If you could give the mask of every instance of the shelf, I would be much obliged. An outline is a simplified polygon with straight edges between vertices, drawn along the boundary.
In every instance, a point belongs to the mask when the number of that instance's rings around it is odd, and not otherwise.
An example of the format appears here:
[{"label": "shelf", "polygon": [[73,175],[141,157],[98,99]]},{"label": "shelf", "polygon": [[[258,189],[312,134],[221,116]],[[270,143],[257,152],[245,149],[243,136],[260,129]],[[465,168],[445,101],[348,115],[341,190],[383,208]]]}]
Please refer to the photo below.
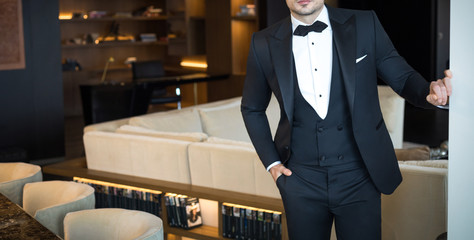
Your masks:
[{"label": "shelf", "polygon": [[221,239],[223,238],[219,236],[218,228],[210,226],[205,225],[191,229],[183,229],[175,227],[170,227],[166,224],[164,224],[164,232],[168,234],[172,234],[181,236],[186,237],[205,240],[215,240]]},{"label": "shelf", "polygon": [[248,21],[256,21],[257,19],[257,17],[255,16],[232,16],[232,20]]},{"label": "shelf", "polygon": [[109,182],[151,189],[166,192],[180,193],[195,197],[223,202],[229,202],[241,205],[267,209],[284,212],[283,204],[281,199],[266,197],[243,193],[198,186],[187,184],[172,182],[141,177],[108,172],[88,169],[85,157],[76,159],[69,160],[43,167],[43,173],[66,177],[80,177]]},{"label": "shelf", "polygon": [[111,42],[96,44],[76,44],[64,45],[63,43],[62,48],[65,49],[86,48],[100,48],[111,47],[132,46],[144,46],[159,45],[164,46],[168,45],[168,42],[163,41],[149,42],[142,42],[138,41],[140,42]]},{"label": "shelf", "polygon": [[83,23],[93,22],[112,21],[154,21],[167,20],[169,16],[160,16],[156,17],[109,17],[97,18],[83,19],[79,18],[75,19],[60,19],[61,24],[62,23],[74,23],[78,22]]}]

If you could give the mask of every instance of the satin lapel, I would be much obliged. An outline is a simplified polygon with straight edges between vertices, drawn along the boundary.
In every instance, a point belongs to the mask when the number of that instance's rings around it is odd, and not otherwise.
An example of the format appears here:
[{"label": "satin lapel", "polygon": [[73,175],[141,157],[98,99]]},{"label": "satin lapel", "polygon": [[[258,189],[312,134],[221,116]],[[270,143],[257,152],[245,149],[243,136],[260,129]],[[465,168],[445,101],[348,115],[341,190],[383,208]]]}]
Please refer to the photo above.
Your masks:
[{"label": "satin lapel", "polygon": [[355,17],[352,15],[347,16],[342,14],[336,9],[330,8],[328,6],[329,15],[333,32],[333,36],[337,54],[339,55],[341,69],[347,97],[352,115],[353,113],[354,107],[356,83],[355,79],[356,71],[356,38]]},{"label": "satin lapel", "polygon": [[277,79],[282,96],[285,109],[288,119],[291,123],[293,117],[294,103],[294,63],[292,51],[292,31],[290,18],[287,19],[273,35],[268,38],[271,56]]}]

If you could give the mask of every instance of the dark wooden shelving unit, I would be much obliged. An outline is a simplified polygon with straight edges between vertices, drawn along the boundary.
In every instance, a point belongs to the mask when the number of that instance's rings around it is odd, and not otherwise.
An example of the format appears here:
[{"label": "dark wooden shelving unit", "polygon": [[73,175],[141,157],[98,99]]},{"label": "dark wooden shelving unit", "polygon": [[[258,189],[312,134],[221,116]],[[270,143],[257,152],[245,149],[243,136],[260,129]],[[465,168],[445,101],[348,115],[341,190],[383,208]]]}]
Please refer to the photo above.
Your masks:
[{"label": "dark wooden shelving unit", "polygon": [[279,199],[259,196],[237,192],[197,186],[189,184],[185,184],[140,177],[87,169],[86,158],[79,158],[42,167],[43,174],[46,174],[68,178],[78,177],[132,186],[160,191],[164,193],[177,193],[199,198],[216,201],[218,202],[218,227],[207,226],[203,226],[187,230],[168,226],[166,208],[162,199],[162,217],[164,224],[164,230],[166,234],[170,234],[198,239],[210,240],[223,239],[222,234],[222,217],[219,210],[221,209],[224,202],[231,203],[258,208],[269,209],[280,212],[282,212],[282,235],[284,240],[288,240],[286,229],[286,220],[282,201]]},{"label": "dark wooden shelving unit", "polygon": [[150,17],[135,16],[133,17],[111,17],[91,18],[84,19],[82,18],[60,19],[60,23],[77,23],[75,22],[84,23],[98,22],[105,21],[156,21],[167,20],[168,18],[167,16],[163,15],[164,16]]},{"label": "dark wooden shelving unit", "polygon": [[96,44],[63,44],[62,47],[63,49],[74,48],[99,48],[114,47],[118,47],[133,46],[131,47],[140,46],[151,46],[155,45],[162,46],[167,46],[169,42],[165,41],[148,42],[134,41],[136,42],[128,41],[116,41],[118,42],[113,41],[115,42],[107,42]]}]

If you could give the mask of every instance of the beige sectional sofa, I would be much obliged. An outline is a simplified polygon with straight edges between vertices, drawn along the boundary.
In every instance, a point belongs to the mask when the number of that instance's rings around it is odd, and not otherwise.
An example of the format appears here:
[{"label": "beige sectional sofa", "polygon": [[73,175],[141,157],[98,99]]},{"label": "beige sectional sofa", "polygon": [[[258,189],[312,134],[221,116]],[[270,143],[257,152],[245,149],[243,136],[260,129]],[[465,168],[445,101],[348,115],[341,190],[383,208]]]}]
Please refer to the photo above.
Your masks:
[{"label": "beige sectional sofa", "polygon": [[[88,168],[98,170],[202,186],[276,198],[280,198],[279,192],[270,175],[266,172],[250,142],[240,112],[240,97],[166,112],[153,113],[130,118],[89,125],[84,130],[84,141]],[[403,215],[396,209],[418,203],[417,196],[436,201],[444,194],[445,186],[438,181],[439,171],[429,167],[412,166],[401,163],[401,168],[405,181],[393,196],[383,197],[384,239],[424,239],[422,238],[410,238],[410,232],[402,234],[398,231],[416,231],[411,228],[399,227],[409,223],[417,226],[427,218],[426,213]],[[395,148],[401,148],[403,136],[403,124],[404,100],[399,97],[388,87],[379,87],[379,97],[384,118]],[[267,113],[271,129],[274,135],[278,123],[280,110],[276,99],[272,98]],[[425,186],[432,190],[421,197],[419,188]],[[418,178],[407,177],[414,173],[425,176]],[[417,219],[415,223],[401,218]],[[425,204],[419,208],[428,208]],[[418,229],[418,233],[426,230]],[[437,228],[434,232],[441,231]]]}]

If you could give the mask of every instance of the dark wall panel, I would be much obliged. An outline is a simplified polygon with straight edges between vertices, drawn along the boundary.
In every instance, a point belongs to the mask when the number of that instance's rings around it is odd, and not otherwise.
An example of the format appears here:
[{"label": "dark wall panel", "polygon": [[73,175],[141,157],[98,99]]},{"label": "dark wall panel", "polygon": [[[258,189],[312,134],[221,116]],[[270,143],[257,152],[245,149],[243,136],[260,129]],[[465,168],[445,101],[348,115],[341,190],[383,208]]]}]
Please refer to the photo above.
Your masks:
[{"label": "dark wall panel", "polygon": [[[443,76],[443,72],[445,68],[449,67],[449,0],[420,0],[416,1],[406,0],[339,0],[339,7],[367,10],[374,10],[377,14],[381,22],[401,56],[405,58],[409,64],[429,81],[435,80]],[[427,110],[417,108],[407,103],[405,111],[405,119],[404,140],[414,142],[425,144],[432,146],[437,146],[443,141],[448,139],[448,112],[445,110]]]},{"label": "dark wall panel", "polygon": [[0,71],[0,151],[13,148],[26,150],[30,160],[64,156],[64,124],[60,44],[60,39],[58,15],[58,0],[52,0],[39,1],[33,0],[23,0],[23,13],[26,68],[21,70]]}]

